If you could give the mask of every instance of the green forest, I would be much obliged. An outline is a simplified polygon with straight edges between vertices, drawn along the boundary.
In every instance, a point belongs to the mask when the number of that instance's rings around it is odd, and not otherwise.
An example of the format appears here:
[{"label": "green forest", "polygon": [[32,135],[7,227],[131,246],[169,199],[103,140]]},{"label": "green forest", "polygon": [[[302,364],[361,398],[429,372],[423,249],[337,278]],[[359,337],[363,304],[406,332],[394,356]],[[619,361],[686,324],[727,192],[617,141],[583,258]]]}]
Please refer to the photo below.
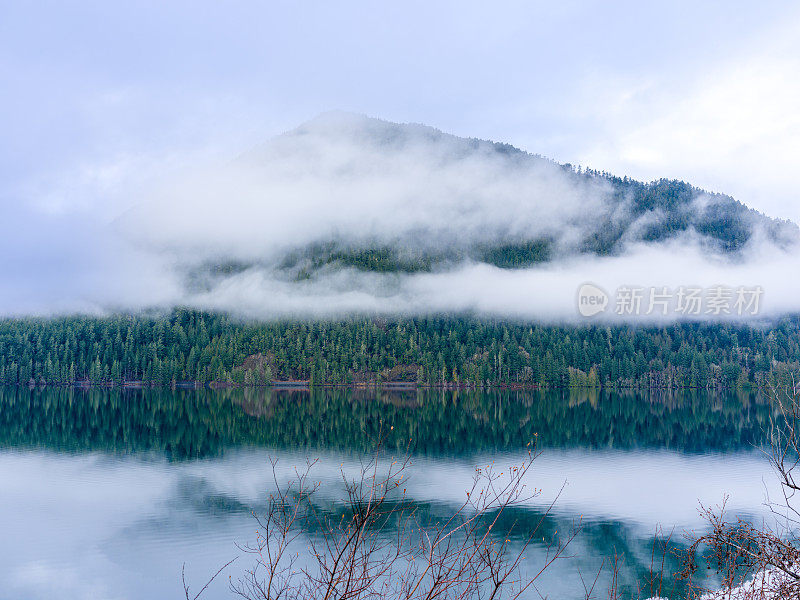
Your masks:
[{"label": "green forest", "polygon": [[278,384],[293,381],[310,385],[456,386],[464,389],[510,386],[545,388],[588,387],[654,389],[704,388],[727,389],[758,387],[779,382],[800,367],[800,319],[787,317],[766,327],[742,324],[678,323],[664,327],[602,326],[560,326],[514,323],[461,316],[405,319],[355,318],[339,321],[301,321],[248,322],[226,315],[178,309],[168,315],[0,319],[0,383],[7,385],[117,385],[127,383],[157,386],[201,385],[222,386]]}]

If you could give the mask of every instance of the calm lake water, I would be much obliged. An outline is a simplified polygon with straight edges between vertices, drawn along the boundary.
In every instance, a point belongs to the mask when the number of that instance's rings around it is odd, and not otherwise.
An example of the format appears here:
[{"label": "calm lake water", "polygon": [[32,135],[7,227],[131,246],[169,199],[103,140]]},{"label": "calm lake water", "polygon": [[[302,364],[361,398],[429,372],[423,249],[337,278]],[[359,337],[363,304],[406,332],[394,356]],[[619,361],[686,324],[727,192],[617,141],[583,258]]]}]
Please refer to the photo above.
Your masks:
[{"label": "calm lake water", "polygon": [[[277,458],[282,470],[317,458],[316,478],[324,483],[320,501],[333,508],[342,500],[340,468],[355,469],[381,430],[388,430],[387,448],[401,448],[411,438],[414,459],[406,495],[432,514],[448,515],[463,498],[477,464],[519,462],[535,437],[542,452],[530,473],[530,482],[543,492],[517,511],[520,522],[535,524],[563,485],[564,489],[552,513],[544,517],[546,532],[567,531],[579,519],[583,526],[568,554],[537,580],[528,597],[582,598],[581,574],[591,580],[603,562],[615,554],[622,556],[621,581],[630,598],[647,585],[653,537],[659,527],[672,536],[673,547],[685,547],[684,532],[702,527],[697,503],[716,504],[729,494],[728,510],[749,519],[765,519],[764,495],[773,478],[758,449],[771,409],[755,394],[720,396],[691,394],[647,395],[576,392],[498,392],[494,393],[321,391],[311,393],[259,390],[143,391],[0,388],[0,597],[4,599],[149,599],[182,597],[181,564],[196,589],[220,566],[240,553],[235,545],[253,540],[256,526],[251,511],[261,511],[273,483],[269,458]],[[204,598],[231,598],[226,577],[213,583]],[[525,570],[537,572],[545,549],[540,546],[526,553]],[[224,572],[234,577],[250,564],[245,556]],[[676,558],[667,557],[667,571],[677,569]],[[671,580],[667,577],[663,594],[670,595]]]}]

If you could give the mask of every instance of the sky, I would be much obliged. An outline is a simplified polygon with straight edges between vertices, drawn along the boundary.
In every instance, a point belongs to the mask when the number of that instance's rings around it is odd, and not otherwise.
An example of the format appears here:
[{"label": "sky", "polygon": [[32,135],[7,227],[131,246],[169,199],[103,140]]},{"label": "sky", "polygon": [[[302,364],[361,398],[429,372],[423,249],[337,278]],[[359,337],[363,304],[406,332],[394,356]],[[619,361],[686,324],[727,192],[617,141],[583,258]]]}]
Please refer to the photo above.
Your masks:
[{"label": "sky", "polygon": [[[726,193],[771,216],[800,220],[795,180],[800,152],[800,7],[791,2],[509,2],[299,3],[289,2],[7,2],[0,4],[0,217],[6,231],[0,249],[7,258],[1,306],[24,306],[32,296],[45,308],[67,279],[81,289],[99,287],[109,260],[104,227],[150,197],[156,184],[188,169],[221,164],[324,111],[339,109],[394,121],[424,123],[458,135],[502,141],[555,159],[646,180],[664,177],[682,179],[712,191]],[[138,282],[123,288],[129,298],[140,292]]]},{"label": "sky", "polygon": [[92,210],[110,216],[133,197],[144,181],[187,163],[228,157],[327,110],[340,109],[401,122],[421,122],[455,134],[504,141],[553,158],[648,180],[661,177],[679,178],[732,196],[771,215],[800,220],[794,177],[800,143],[800,8],[794,2],[609,2],[567,0],[563,2],[408,2],[386,5],[362,2],[70,2],[7,2],[0,5],[0,131],[0,197],[4,203],[23,204],[50,211]]}]

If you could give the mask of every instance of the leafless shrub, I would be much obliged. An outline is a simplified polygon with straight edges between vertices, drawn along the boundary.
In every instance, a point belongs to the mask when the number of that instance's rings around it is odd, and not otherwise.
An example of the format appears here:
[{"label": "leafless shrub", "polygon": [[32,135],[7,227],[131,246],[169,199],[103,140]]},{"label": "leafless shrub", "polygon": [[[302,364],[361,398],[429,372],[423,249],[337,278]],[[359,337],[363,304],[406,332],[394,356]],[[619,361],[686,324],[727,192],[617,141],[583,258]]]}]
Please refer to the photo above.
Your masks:
[{"label": "leafless shrub", "polygon": [[[231,591],[245,600],[385,600],[514,599],[532,588],[540,575],[561,556],[578,531],[577,527],[549,539],[542,533],[544,520],[552,511],[554,500],[533,527],[524,527],[514,519],[511,509],[537,496],[541,490],[528,488],[524,480],[538,454],[531,449],[520,463],[503,469],[492,464],[476,469],[471,485],[457,509],[448,517],[438,520],[422,513],[418,506],[406,497],[406,484],[410,463],[409,458],[393,459],[380,448],[353,478],[340,471],[347,499],[337,511],[328,510],[316,500],[320,484],[313,479],[314,460],[296,471],[290,484],[279,484],[275,463],[271,464],[276,491],[269,497],[266,513],[255,516],[259,527],[254,541],[239,548],[254,561],[238,579],[230,579]],[[522,578],[520,566],[532,542],[545,548],[542,563]]]},{"label": "leafless shrub", "polygon": [[776,413],[770,424],[770,444],[766,452],[781,485],[781,497],[777,499],[767,497],[766,503],[774,518],[774,524],[755,525],[741,519],[728,520],[725,511],[725,502],[714,508],[702,507],[703,516],[710,528],[709,532],[694,539],[687,554],[681,576],[691,581],[702,564],[697,555],[703,550],[708,551],[705,568],[713,568],[722,579],[721,589],[713,592],[692,585],[692,596],[711,600],[774,600],[800,597],[800,548],[797,535],[800,518],[797,496],[800,486],[795,477],[800,458],[800,387],[793,381],[785,390],[772,390]]}]

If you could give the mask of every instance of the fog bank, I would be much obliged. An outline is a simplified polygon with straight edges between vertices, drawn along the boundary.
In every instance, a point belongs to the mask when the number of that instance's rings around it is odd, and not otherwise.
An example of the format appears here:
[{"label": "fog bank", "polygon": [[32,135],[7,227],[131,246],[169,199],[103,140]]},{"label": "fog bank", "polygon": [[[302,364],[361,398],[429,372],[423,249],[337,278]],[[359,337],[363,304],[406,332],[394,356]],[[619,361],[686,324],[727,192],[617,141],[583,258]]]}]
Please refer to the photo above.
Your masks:
[{"label": "fog bank", "polygon": [[[668,197],[644,208],[625,183],[594,173],[586,174],[502,144],[455,137],[421,125],[400,125],[343,113],[327,113],[222,165],[176,174],[135,199],[135,205],[107,225],[88,213],[79,215],[44,215],[6,206],[1,212],[7,234],[0,243],[5,259],[0,265],[0,312],[4,315],[41,315],[76,312],[98,314],[182,305],[258,318],[334,318],[355,314],[414,315],[463,312],[506,318],[548,321],[580,321],[575,298],[580,286],[588,281],[609,293],[609,308],[593,319],[663,321],[687,317],[676,314],[615,314],[615,292],[625,287],[666,288],[727,286],[763,289],[756,318],[800,311],[796,228],[767,219],[726,198],[693,191],[690,198]],[[690,318],[717,317],[702,312]]]}]

